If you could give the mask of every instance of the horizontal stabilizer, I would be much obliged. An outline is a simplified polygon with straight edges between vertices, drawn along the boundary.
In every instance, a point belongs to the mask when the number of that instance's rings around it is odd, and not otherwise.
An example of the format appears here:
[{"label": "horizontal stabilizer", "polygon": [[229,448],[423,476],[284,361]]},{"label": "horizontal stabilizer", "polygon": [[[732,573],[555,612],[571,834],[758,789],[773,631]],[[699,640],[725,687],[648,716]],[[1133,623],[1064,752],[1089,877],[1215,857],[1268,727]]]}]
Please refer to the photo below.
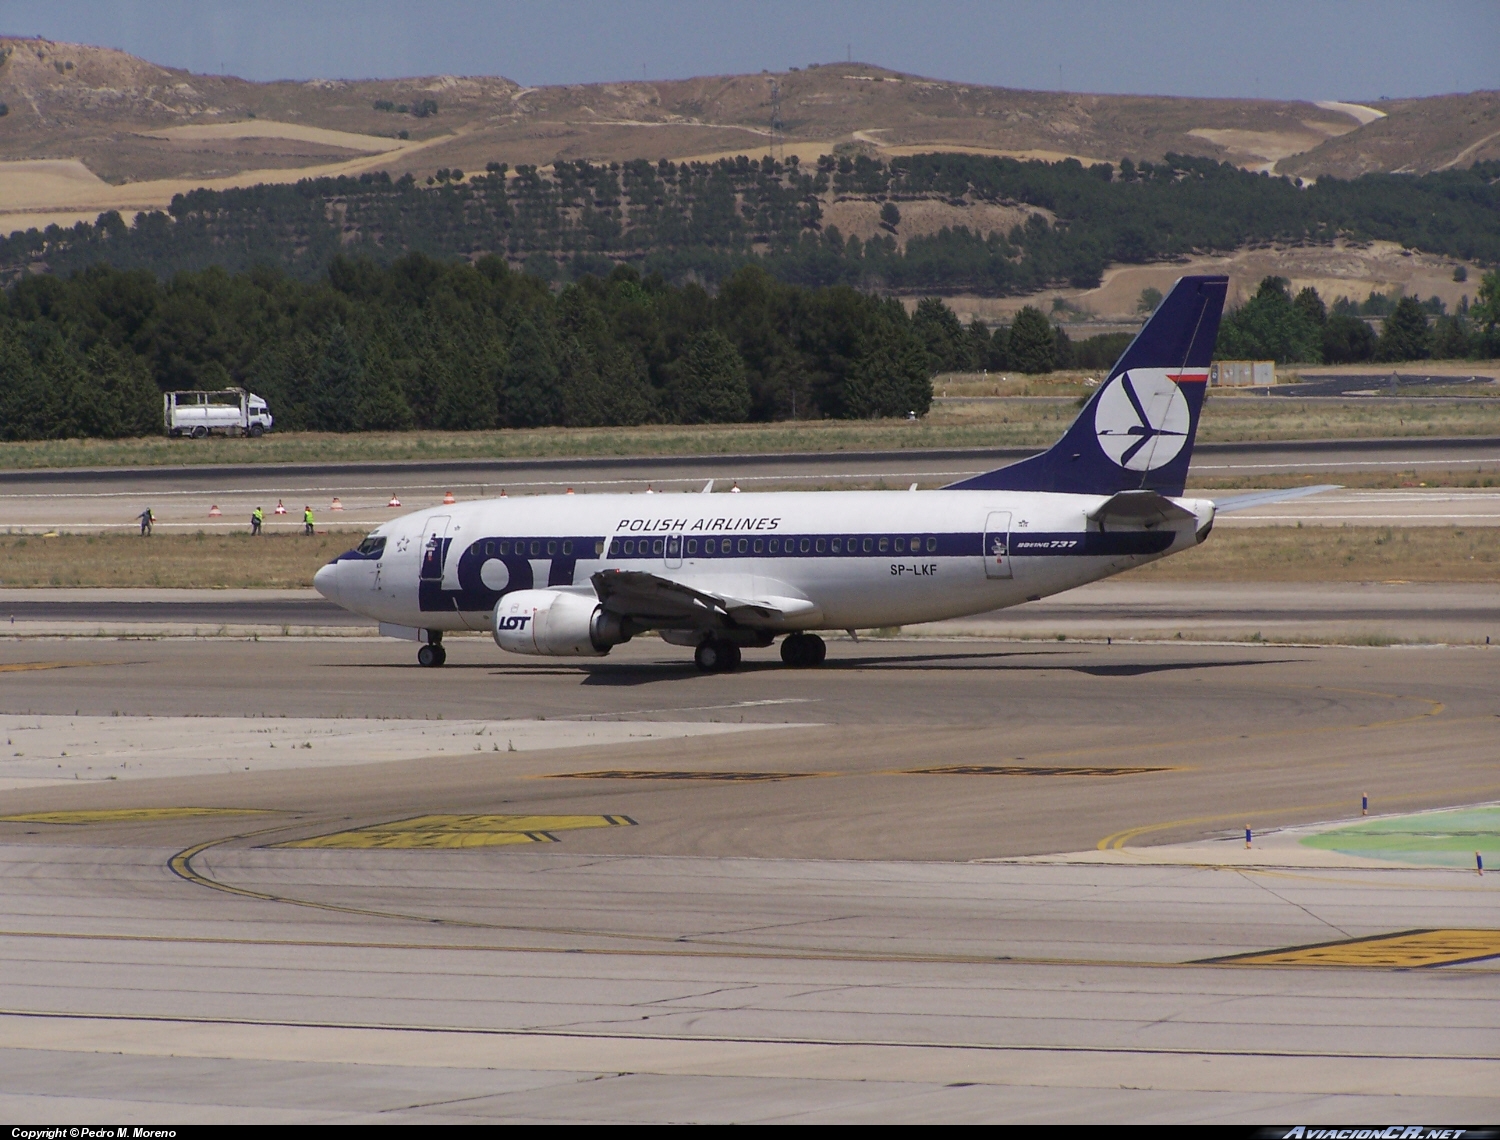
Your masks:
[{"label": "horizontal stabilizer", "polygon": [[1197,521],[1197,515],[1154,491],[1120,491],[1088,514],[1088,518],[1107,530],[1110,523],[1121,523],[1142,526],[1149,529],[1168,521]]},{"label": "horizontal stabilizer", "polygon": [[1296,500],[1336,489],[1340,489],[1340,485],[1317,485],[1305,487],[1249,493],[1215,500],[1214,502],[1216,513],[1228,513],[1268,505]]}]

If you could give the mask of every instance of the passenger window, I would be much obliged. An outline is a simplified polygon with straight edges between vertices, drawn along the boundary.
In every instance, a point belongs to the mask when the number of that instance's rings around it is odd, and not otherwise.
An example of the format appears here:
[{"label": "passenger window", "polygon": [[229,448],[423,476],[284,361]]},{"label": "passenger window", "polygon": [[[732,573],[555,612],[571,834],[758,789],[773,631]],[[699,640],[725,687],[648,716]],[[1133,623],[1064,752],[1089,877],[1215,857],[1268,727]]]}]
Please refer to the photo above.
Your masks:
[{"label": "passenger window", "polygon": [[888,551],[889,541],[887,537],[881,536],[879,539],[879,551],[883,554]]},{"label": "passenger window", "polygon": [[779,540],[775,538],[769,539],[769,553],[774,554],[778,553],[779,547]]},{"label": "passenger window", "polygon": [[937,540],[935,536],[928,536],[926,539],[926,550],[930,553],[935,552],[937,548]]},{"label": "passenger window", "polygon": [[758,555],[763,553],[764,543],[762,539],[755,539],[753,546],[754,553]]},{"label": "passenger window", "polygon": [[532,540],[530,543],[530,553],[533,557],[539,555],[541,543],[537,540]]},{"label": "passenger window", "polygon": [[626,539],[622,543],[623,553],[628,556],[633,555],[634,551],[634,541]]},{"label": "passenger window", "polygon": [[503,540],[498,543],[498,551],[501,556],[504,556],[510,554],[510,544],[508,540]]},{"label": "passenger window", "polygon": [[748,539],[742,538],[738,540],[737,548],[739,554],[746,554],[748,551]]},{"label": "passenger window", "polygon": [[910,541],[909,549],[913,553],[918,553],[921,549],[921,540],[920,536],[912,536],[909,541]]},{"label": "passenger window", "polygon": [[900,537],[894,538],[894,551],[897,553],[904,553],[905,549],[905,543],[904,538]]},{"label": "passenger window", "polygon": [[707,539],[705,542],[705,553],[710,555],[715,553],[716,547],[716,543],[714,539]]},{"label": "passenger window", "polygon": [[548,541],[546,545],[546,552],[549,557],[555,556],[557,549],[557,543],[554,541]]},{"label": "passenger window", "polygon": [[571,540],[565,540],[562,545],[562,552],[564,556],[568,556],[572,554],[573,544]]},{"label": "passenger window", "polygon": [[652,553],[657,556],[661,556],[664,552],[664,540],[659,538],[653,541],[652,546]]},{"label": "passenger window", "polygon": [[872,552],[873,548],[873,540],[869,537],[865,537],[863,541],[862,551],[867,554]]},{"label": "passenger window", "polygon": [[839,538],[835,538],[831,540],[831,552],[838,555],[841,551],[841,542]]},{"label": "passenger window", "polygon": [[816,552],[820,554],[825,552],[825,540],[819,537],[816,541]]},{"label": "passenger window", "polygon": [[604,548],[604,541],[601,539],[595,541],[595,556],[600,558],[603,554]]},{"label": "passenger window", "polygon": [[697,539],[688,539],[686,545],[686,552],[690,555],[695,555],[697,552]]},{"label": "passenger window", "polygon": [[485,557],[492,557],[495,552],[495,544],[493,540],[484,542],[483,551]]},{"label": "passenger window", "polygon": [[799,547],[799,551],[804,554],[809,552],[810,548],[810,540],[806,538],[800,539]]}]

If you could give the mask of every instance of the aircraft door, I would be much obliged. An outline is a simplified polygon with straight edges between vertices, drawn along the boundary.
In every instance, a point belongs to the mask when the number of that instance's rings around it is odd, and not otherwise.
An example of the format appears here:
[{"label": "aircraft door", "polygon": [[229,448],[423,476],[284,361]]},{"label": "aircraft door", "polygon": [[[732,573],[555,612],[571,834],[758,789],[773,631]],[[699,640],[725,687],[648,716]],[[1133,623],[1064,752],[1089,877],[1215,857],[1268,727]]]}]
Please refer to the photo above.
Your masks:
[{"label": "aircraft door", "polygon": [[438,582],[442,580],[447,533],[450,520],[450,516],[432,516],[425,524],[419,576],[420,580]]},{"label": "aircraft door", "polygon": [[683,536],[679,531],[668,535],[665,541],[665,547],[664,564],[667,569],[678,569],[682,566],[683,543]]},{"label": "aircraft door", "polygon": [[1012,579],[1012,568],[1009,537],[1011,512],[997,511],[989,513],[983,539],[983,553],[985,564],[986,577],[992,579]]}]

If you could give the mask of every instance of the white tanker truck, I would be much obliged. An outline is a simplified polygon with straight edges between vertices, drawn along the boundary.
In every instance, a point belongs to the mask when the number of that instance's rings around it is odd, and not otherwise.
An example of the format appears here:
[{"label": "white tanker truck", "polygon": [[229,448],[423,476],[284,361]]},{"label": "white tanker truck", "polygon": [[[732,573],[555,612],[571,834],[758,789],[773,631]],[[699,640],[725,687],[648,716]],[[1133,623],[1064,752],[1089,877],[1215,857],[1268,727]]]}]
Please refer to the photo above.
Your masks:
[{"label": "white tanker truck", "polygon": [[174,438],[186,436],[200,440],[213,433],[231,436],[259,437],[272,428],[273,419],[265,400],[243,388],[231,388],[217,391],[172,391],[164,393],[164,421],[167,434]]}]

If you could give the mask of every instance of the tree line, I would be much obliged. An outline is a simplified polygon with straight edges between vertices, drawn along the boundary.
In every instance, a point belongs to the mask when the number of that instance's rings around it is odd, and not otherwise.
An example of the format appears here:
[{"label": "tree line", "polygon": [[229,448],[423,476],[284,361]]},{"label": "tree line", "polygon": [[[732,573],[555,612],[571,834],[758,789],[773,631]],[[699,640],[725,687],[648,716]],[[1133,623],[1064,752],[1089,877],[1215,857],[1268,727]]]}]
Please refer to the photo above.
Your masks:
[{"label": "tree line", "polygon": [[[1413,296],[1390,297],[1375,293],[1361,305],[1342,298],[1330,309],[1316,289],[1308,286],[1293,296],[1286,278],[1272,276],[1263,279],[1252,299],[1224,317],[1215,351],[1218,359],[1273,359],[1281,363],[1316,363],[1397,362],[1427,359],[1487,359],[1500,356],[1500,270],[1483,275],[1475,305],[1464,304],[1450,315],[1436,296],[1425,303]],[[1383,313],[1379,335],[1359,313],[1373,310]]]},{"label": "tree line", "polygon": [[[1325,176],[1309,187],[1199,157],[1170,155],[1160,163],[1083,164],[933,153],[891,160],[825,156],[811,164],[741,158],[710,163],[558,161],[550,170],[492,163],[479,175],[444,169],[425,181],[379,173],[223,191],[199,190],[175,197],[168,210],[138,214],[132,226],[112,211],[91,224],[31,230],[0,240],[0,272],[13,276],[38,267],[65,274],[101,262],[163,276],[219,265],[234,273],[269,264],[304,282],[316,282],[340,256],[390,264],[411,252],[476,261],[491,255],[546,281],[606,278],[618,263],[672,283],[718,284],[753,263],[781,282],[811,288],[838,284],[887,292],[1019,295],[1059,286],[1093,287],[1110,262],[1146,263],[1263,242],[1397,241],[1405,246],[1491,265],[1500,264],[1500,162],[1415,176],[1372,174],[1346,181]],[[998,203],[1024,209],[1028,219],[1003,233],[951,227],[899,243],[901,202]],[[844,196],[881,202],[881,232],[864,241],[825,222],[825,207]]]}]

